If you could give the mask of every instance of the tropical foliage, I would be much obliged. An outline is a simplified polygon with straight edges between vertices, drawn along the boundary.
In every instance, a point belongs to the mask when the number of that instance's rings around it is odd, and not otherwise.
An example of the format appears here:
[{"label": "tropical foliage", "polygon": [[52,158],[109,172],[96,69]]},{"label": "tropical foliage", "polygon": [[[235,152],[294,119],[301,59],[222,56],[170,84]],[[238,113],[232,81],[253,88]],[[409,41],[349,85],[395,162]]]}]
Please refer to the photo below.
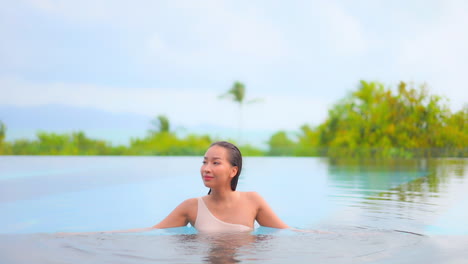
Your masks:
[{"label": "tropical foliage", "polygon": [[4,142],[6,134],[6,127],[4,123],[0,121],[0,153],[1,155],[4,151],[5,142]]},{"label": "tropical foliage", "polygon": [[[384,87],[382,83],[361,81],[358,89],[335,104],[329,111],[325,121],[314,128],[305,124],[296,132],[279,131],[273,134],[267,143],[270,149],[265,151],[250,145],[241,144],[240,148],[244,155],[249,156],[269,155],[274,156],[318,156],[339,157],[443,157],[447,156],[458,157],[468,157],[468,106],[453,114],[443,102],[443,98],[429,94],[427,87],[423,85],[416,87],[412,84],[402,82],[394,89]],[[152,121],[153,127],[144,138],[131,139],[128,146],[114,146],[107,142],[88,138],[83,132],[74,132],[70,134],[62,134],[38,132],[35,140],[22,139],[11,142],[4,141],[8,127],[0,121],[0,154],[13,155],[202,155],[213,141],[219,140],[206,135],[190,134],[182,138],[171,130],[169,119],[161,114]],[[228,93],[237,102],[242,105],[245,98],[245,86],[237,81]]]},{"label": "tropical foliage", "polygon": [[[113,146],[109,143],[101,140],[96,140],[86,137],[85,132],[74,132],[70,134],[60,134],[54,133],[38,132],[36,140],[19,139],[12,142],[4,142],[4,138],[6,127],[0,122],[0,154],[7,155],[180,155],[203,155],[210,144],[219,139],[214,139],[207,135],[198,135],[190,134],[182,138],[169,130],[170,126],[169,119],[165,116],[160,115],[151,122],[155,129],[148,130],[148,136],[141,138],[131,139],[129,146]],[[250,145],[241,145],[240,148],[245,155],[254,156],[263,155],[263,151]]]},{"label": "tropical foliage", "polygon": [[353,157],[394,157],[449,156],[468,157],[468,107],[454,114],[443,104],[441,97],[429,94],[425,84],[415,88],[414,85],[401,82],[395,92],[378,82],[369,82],[361,81],[359,88],[348,96],[336,104],[329,110],[327,120],[315,128],[303,125],[294,142],[279,132],[271,137],[270,144],[270,154],[292,152],[296,155],[307,156]]},{"label": "tropical foliage", "polygon": [[165,132],[169,132],[170,130],[170,124],[169,120],[166,116],[162,115],[160,115],[151,121],[151,122],[153,126],[156,129],[150,129],[149,132],[151,134],[155,134]]}]

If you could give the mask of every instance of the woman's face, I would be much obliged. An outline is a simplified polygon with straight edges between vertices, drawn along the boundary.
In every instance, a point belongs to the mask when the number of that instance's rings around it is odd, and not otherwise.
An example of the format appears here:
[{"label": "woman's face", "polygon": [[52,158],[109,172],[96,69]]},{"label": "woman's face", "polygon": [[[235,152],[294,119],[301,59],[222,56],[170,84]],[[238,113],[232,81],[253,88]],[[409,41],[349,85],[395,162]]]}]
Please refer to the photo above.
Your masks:
[{"label": "woman's face", "polygon": [[210,147],[205,154],[201,168],[201,173],[202,179],[206,187],[212,188],[225,185],[230,186],[231,179],[236,175],[237,171],[237,166],[232,166],[229,160],[229,155],[228,151],[224,148],[220,146],[215,145]]}]

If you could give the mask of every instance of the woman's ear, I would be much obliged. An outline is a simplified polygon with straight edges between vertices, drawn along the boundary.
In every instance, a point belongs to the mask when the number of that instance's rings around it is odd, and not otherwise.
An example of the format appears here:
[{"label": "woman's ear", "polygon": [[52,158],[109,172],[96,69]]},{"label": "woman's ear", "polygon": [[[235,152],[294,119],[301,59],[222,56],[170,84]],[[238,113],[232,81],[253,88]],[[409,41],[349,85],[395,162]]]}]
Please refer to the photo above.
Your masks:
[{"label": "woman's ear", "polygon": [[236,175],[238,171],[238,167],[237,166],[233,166],[232,168],[230,177],[232,178],[236,176],[234,175]]}]

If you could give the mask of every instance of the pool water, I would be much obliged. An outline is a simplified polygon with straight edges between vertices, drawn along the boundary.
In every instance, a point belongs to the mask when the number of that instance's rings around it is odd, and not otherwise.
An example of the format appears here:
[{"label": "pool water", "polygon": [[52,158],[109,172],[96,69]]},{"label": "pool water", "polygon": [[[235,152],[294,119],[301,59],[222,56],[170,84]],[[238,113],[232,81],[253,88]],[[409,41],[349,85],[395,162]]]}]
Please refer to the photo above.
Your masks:
[{"label": "pool water", "polygon": [[207,235],[198,233],[190,226],[142,233],[77,235],[64,235],[57,232],[78,232],[126,229],[150,226],[160,221],[176,206],[185,199],[205,195],[207,191],[198,175],[202,160],[198,157],[89,157],[1,156],[0,164],[0,263],[127,263],[370,263],[417,263],[421,262],[450,263],[465,263],[468,258],[468,178],[468,159],[438,159],[374,161],[334,160],[323,158],[294,158],[246,157],[238,187],[239,191],[257,191],[264,197],[279,216],[289,225],[307,232],[298,232],[259,227],[251,234]]}]

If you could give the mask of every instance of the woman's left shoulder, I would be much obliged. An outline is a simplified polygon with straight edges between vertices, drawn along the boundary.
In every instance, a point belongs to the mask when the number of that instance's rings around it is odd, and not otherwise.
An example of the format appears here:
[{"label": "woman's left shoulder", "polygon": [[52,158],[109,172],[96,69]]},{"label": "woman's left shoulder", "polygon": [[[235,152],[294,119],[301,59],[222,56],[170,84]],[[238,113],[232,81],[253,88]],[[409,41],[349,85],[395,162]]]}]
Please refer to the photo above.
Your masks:
[{"label": "woman's left shoulder", "polygon": [[259,193],[254,191],[249,191],[251,192],[242,192],[242,193],[247,199],[251,200],[258,201],[263,199]]}]

